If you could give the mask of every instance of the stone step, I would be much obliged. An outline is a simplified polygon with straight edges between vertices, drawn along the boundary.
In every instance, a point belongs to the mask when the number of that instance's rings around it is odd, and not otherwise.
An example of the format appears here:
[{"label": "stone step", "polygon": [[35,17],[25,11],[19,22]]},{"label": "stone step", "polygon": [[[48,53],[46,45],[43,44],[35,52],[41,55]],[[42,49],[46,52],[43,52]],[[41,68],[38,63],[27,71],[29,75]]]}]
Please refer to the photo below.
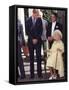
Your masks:
[{"label": "stone step", "polygon": [[[24,62],[24,67],[25,73],[26,75],[30,75],[30,62]],[[34,74],[37,74],[37,62],[34,62]],[[42,72],[43,73],[45,73],[44,64],[43,60],[41,64]],[[46,73],[50,72],[49,69],[46,69]],[[19,72],[20,74],[20,70],[18,68]]]}]

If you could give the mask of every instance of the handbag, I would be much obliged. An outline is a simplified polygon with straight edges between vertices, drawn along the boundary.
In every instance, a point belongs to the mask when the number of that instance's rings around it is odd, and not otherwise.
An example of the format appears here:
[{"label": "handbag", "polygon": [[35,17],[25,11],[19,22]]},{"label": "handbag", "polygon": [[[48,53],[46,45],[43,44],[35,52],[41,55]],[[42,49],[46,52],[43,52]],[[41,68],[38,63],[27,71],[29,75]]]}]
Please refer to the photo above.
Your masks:
[{"label": "handbag", "polygon": [[28,56],[29,54],[29,50],[27,45],[23,46],[23,52],[25,56]]}]

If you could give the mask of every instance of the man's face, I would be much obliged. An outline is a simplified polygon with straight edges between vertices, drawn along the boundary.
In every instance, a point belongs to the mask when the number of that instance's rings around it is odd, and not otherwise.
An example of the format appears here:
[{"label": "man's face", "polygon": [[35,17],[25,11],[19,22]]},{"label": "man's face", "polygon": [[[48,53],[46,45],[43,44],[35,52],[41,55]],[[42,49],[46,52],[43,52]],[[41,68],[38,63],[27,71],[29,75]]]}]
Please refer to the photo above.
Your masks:
[{"label": "man's face", "polygon": [[33,17],[36,18],[37,18],[37,13],[33,13]]},{"label": "man's face", "polygon": [[51,17],[51,21],[54,22],[56,21],[56,16],[52,14]]}]

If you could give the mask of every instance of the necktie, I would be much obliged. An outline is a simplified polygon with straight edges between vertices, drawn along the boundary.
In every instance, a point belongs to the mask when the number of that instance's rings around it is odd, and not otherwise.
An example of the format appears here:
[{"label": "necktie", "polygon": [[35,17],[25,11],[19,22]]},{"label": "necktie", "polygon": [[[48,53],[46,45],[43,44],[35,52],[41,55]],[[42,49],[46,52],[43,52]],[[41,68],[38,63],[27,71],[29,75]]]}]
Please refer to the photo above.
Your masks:
[{"label": "necktie", "polygon": [[37,19],[33,18],[33,25],[35,25],[36,20]]}]

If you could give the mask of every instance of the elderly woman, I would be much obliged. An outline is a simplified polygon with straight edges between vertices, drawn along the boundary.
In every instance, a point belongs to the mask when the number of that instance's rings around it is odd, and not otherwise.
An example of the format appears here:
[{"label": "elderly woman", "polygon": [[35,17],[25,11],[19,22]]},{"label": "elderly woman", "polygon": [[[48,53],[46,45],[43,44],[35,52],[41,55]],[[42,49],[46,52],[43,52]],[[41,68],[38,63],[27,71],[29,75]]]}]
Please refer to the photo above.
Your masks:
[{"label": "elderly woman", "polygon": [[63,59],[62,54],[64,51],[64,45],[61,39],[62,39],[62,32],[61,34],[60,30],[55,30],[53,34],[53,37],[54,41],[51,48],[48,52],[49,52],[49,57],[48,55],[47,63],[46,67],[50,69],[51,76],[50,76],[49,80],[56,79],[57,79],[57,75],[56,70],[58,70],[58,73],[60,77],[64,77],[64,70]]}]

